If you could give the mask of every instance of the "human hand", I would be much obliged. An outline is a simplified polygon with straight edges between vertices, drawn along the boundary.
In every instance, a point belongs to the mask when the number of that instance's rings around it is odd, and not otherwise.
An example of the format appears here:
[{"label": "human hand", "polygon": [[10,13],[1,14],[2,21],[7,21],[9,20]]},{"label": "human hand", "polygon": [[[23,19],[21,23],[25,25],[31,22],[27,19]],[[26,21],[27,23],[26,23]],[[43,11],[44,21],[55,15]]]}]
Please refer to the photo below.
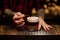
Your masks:
[{"label": "human hand", "polygon": [[42,23],[42,27],[43,27],[45,31],[48,31],[52,29],[53,27],[49,25],[46,23]]},{"label": "human hand", "polygon": [[38,30],[42,29],[40,28],[43,27],[45,31],[47,31],[52,30],[50,29],[54,27],[52,27],[45,22],[44,23],[43,19],[39,19]]},{"label": "human hand", "polygon": [[13,20],[15,24],[19,26],[19,27],[24,25],[25,23],[23,17],[24,19],[25,15],[19,12],[15,13],[14,12]]}]

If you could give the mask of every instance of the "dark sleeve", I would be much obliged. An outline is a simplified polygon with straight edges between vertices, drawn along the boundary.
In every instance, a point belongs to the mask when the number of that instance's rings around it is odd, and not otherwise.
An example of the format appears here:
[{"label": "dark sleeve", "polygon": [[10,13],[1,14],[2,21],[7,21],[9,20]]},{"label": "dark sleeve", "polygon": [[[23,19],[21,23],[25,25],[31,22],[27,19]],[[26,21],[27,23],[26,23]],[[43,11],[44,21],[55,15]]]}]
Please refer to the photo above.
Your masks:
[{"label": "dark sleeve", "polygon": [[43,18],[44,19],[45,14],[44,9],[39,9],[38,12],[38,16]]},{"label": "dark sleeve", "polygon": [[10,9],[5,9],[5,11],[3,13],[3,20],[4,24],[9,24],[9,25],[14,23],[12,17],[13,19],[13,15],[14,17],[13,11],[9,10]]},{"label": "dark sleeve", "polygon": [[36,7],[38,14],[38,16],[43,18],[44,20],[44,5],[43,7],[44,3],[42,0],[36,0]]},{"label": "dark sleeve", "polygon": [[[13,17],[13,11],[8,8],[9,4],[8,6],[8,1],[6,0],[2,1],[4,2],[3,10],[4,14],[11,17],[12,15]],[[10,1],[11,0],[9,0],[9,1]]]},{"label": "dark sleeve", "polygon": [[7,0],[4,0],[3,3],[4,3],[3,10],[3,14],[2,12],[3,16],[2,14],[3,18],[2,16],[3,20],[3,24],[12,24],[13,22],[12,18],[13,16],[12,12],[14,11],[11,11],[8,7],[8,5]]}]

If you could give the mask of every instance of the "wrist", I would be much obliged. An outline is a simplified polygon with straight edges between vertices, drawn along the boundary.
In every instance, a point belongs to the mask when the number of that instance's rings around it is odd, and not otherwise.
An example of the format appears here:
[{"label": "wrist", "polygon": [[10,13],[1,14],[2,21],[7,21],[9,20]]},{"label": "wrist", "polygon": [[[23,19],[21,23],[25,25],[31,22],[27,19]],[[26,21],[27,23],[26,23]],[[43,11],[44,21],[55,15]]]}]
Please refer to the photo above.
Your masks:
[{"label": "wrist", "polygon": [[39,23],[40,21],[43,25],[45,22],[43,18],[39,18]]}]

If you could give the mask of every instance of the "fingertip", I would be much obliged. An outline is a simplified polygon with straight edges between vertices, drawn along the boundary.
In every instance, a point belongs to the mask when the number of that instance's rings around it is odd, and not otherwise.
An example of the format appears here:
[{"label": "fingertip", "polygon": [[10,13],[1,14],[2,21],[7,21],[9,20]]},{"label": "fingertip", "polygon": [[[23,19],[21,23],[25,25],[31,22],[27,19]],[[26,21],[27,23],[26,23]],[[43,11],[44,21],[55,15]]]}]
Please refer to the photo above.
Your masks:
[{"label": "fingertip", "polygon": [[26,23],[24,22],[20,25],[22,26]]},{"label": "fingertip", "polygon": [[41,25],[38,24],[38,31],[41,30]]},{"label": "fingertip", "polygon": [[25,24],[25,22],[22,22],[22,24]]},{"label": "fingertip", "polygon": [[23,23],[16,26],[20,27],[24,27],[22,26],[26,23],[24,21]]},{"label": "fingertip", "polygon": [[47,28],[44,28],[45,32],[47,32]]},{"label": "fingertip", "polygon": [[47,29],[44,29],[45,32],[47,32]]},{"label": "fingertip", "polygon": [[48,26],[47,28],[48,32],[50,29]]},{"label": "fingertip", "polygon": [[23,17],[26,17],[24,16],[26,15],[22,14]]},{"label": "fingertip", "polygon": [[52,29],[54,27],[48,26]]}]

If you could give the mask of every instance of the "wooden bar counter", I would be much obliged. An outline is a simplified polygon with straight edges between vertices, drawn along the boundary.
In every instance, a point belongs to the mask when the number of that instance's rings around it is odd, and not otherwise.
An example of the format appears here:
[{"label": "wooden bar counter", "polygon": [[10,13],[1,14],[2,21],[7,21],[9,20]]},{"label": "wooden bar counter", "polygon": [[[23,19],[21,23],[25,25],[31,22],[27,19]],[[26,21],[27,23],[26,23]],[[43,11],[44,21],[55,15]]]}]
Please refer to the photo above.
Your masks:
[{"label": "wooden bar counter", "polygon": [[60,35],[60,25],[50,25],[54,28],[52,29],[51,30],[46,32],[42,29],[39,31],[20,31],[18,28],[14,27],[10,26],[12,25],[0,25],[0,35]]}]

